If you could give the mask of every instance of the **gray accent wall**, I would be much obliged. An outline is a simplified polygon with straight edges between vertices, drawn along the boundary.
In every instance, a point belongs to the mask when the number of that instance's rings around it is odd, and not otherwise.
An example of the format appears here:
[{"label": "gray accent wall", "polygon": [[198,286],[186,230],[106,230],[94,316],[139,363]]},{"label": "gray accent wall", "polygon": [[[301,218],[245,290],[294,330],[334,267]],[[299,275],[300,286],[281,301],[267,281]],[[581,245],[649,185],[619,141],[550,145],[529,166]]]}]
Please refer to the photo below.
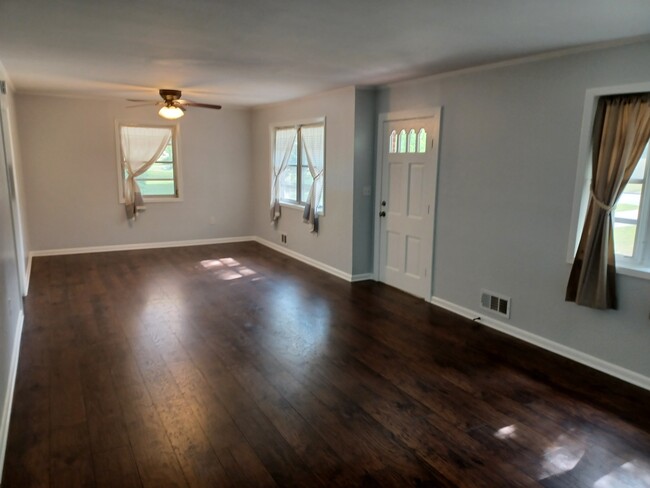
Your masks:
[{"label": "gray accent wall", "polygon": [[182,180],[182,201],[148,203],[146,211],[132,224],[127,223],[123,205],[118,202],[118,180],[115,120],[144,124],[163,124],[155,107],[125,108],[129,104],[118,101],[68,98],[22,94],[17,96],[18,132],[21,144],[26,210],[32,251],[86,247],[248,236],[251,232],[250,183],[251,179],[250,110],[221,110],[191,109],[179,122],[180,132],[178,145]]},{"label": "gray accent wall", "polygon": [[587,89],[650,81],[650,42],[587,52],[497,68],[393,84],[379,91],[378,113],[443,106],[434,252],[433,296],[472,310],[480,310],[480,290],[484,288],[512,298],[511,325],[643,375],[650,378],[650,280],[619,275],[619,311],[596,311],[565,302],[564,295],[570,267],[566,260],[573,202],[584,101]]},{"label": "gray accent wall", "polygon": [[353,275],[361,275],[373,272],[374,230],[375,214],[374,210],[375,194],[375,175],[377,120],[375,109],[376,101],[376,91],[369,89],[357,89],[355,95],[354,157],[353,220]]}]

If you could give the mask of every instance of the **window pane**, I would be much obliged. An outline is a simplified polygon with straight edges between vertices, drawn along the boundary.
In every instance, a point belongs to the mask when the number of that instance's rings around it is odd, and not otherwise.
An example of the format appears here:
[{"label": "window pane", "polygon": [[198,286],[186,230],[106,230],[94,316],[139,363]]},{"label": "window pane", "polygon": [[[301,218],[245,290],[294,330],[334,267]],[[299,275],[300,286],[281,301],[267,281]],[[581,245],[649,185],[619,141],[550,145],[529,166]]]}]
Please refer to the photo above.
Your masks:
[{"label": "window pane", "polygon": [[280,194],[280,200],[297,201],[297,165],[289,165],[282,174],[280,180],[281,187]]},{"label": "window pane", "polygon": [[145,173],[135,178],[138,182],[149,179],[161,179],[174,180],[174,170],[173,163],[154,163]]},{"label": "window pane", "polygon": [[158,162],[173,162],[173,153],[172,142],[170,138],[170,141],[161,155],[157,161]]},{"label": "window pane", "polygon": [[310,189],[313,182],[313,178],[310,171],[308,167],[303,166],[301,175],[302,179],[301,184],[302,185],[301,192],[301,200],[303,203],[307,203],[307,197],[308,199]]},{"label": "window pane", "polygon": [[650,144],[646,146],[646,147],[630,179],[642,179],[645,177],[645,173],[648,156],[648,152],[650,151]]},{"label": "window pane", "polygon": [[288,161],[288,165],[280,177],[280,200],[297,201],[297,139],[294,139],[294,141]]},{"label": "window pane", "polygon": [[625,219],[638,220],[639,216],[640,203],[641,199],[642,183],[629,183],[620,197],[614,210],[614,215],[615,219]]},{"label": "window pane", "polygon": [[143,196],[175,196],[174,181],[172,180],[139,180],[138,178],[138,183]]},{"label": "window pane", "polygon": [[614,241],[615,253],[623,256],[630,257],[633,255],[637,226],[633,224],[627,224],[616,222],[614,224]]}]

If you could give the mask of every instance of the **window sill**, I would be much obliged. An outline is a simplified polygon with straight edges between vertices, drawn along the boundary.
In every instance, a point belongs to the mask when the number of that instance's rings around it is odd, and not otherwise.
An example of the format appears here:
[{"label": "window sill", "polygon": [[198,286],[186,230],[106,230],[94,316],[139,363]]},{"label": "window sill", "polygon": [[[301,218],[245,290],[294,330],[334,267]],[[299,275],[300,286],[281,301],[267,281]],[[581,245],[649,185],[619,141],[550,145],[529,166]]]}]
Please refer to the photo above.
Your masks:
[{"label": "window sill", "polygon": [[[282,207],[284,207],[297,210],[304,212],[305,206],[300,204],[293,203],[287,202],[282,202],[281,200],[280,205]],[[318,212],[319,217],[323,217],[325,215],[324,211],[319,211],[321,212]]]},{"label": "window sill", "polygon": [[304,211],[304,205],[296,204],[297,203],[283,202],[281,200],[280,205],[282,207],[283,207]]},{"label": "window sill", "polygon": [[631,267],[617,264],[616,269],[617,267],[617,273],[623,275],[630,276],[642,279],[650,280],[650,267],[645,267],[641,266],[635,267]]},{"label": "window sill", "polygon": [[[618,261],[616,264],[616,270],[617,274],[622,275],[634,277],[642,279],[650,280],[650,266],[631,266],[628,264],[620,264]],[[567,262],[571,267],[574,262],[572,258],[571,260],[567,260]]]},{"label": "window sill", "polygon": [[[150,203],[170,203],[183,202],[183,197],[149,197],[147,198],[143,198],[143,203],[146,205]],[[119,204],[123,205],[125,203],[124,199],[119,199]]]}]

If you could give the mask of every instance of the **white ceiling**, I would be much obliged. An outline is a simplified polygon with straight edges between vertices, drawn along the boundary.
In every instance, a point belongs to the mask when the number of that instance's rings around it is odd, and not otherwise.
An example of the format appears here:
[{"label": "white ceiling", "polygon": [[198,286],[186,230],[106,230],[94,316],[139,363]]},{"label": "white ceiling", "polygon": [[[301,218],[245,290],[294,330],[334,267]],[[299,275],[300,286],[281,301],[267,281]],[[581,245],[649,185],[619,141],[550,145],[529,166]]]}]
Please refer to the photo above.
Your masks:
[{"label": "white ceiling", "polygon": [[179,88],[196,101],[249,106],[284,100],[341,86],[377,84],[468,67],[558,49],[650,34],[650,0],[209,0],[0,0],[0,57],[17,91],[80,96],[137,97],[156,96],[156,87]]}]

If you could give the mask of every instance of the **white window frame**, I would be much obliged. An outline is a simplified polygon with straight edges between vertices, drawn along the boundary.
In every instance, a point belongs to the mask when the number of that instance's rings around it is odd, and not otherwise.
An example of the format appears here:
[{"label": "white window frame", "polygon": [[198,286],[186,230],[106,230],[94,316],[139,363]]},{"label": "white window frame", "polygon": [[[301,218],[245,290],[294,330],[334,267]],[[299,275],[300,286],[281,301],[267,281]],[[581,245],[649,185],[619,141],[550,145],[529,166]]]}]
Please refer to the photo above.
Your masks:
[{"label": "white window frame", "polygon": [[115,126],[116,146],[116,155],[118,183],[118,201],[121,205],[125,203],[124,192],[124,179],[121,158],[121,137],[120,130],[122,126],[135,127],[166,128],[172,129],[172,143],[175,186],[175,195],[165,196],[150,196],[142,195],[144,203],[162,203],[183,202],[181,161],[180,154],[180,129],[178,124],[157,124],[134,122],[116,120]]},{"label": "white window frame", "polygon": [[[599,97],[606,96],[650,92],[650,82],[588,89],[585,96],[581,133],[578,156],[578,161],[571,223],[567,253],[567,263],[573,263],[584,224],[589,201],[589,192],[591,181],[591,140],[595,113]],[[637,231],[637,246],[638,251],[633,258],[620,255],[616,255],[616,263],[617,273],[650,280],[650,171],[647,167],[639,215]]]},{"label": "white window frame", "polygon": [[[317,210],[319,216],[324,216],[326,205],[326,188],[327,174],[326,149],[327,143],[326,120],[325,116],[316,118],[300,120],[284,123],[271,124],[269,129],[270,133],[270,146],[271,150],[270,155],[270,175],[273,175],[275,147],[276,138],[275,134],[277,130],[293,128],[298,129],[305,126],[311,126],[322,125],[324,145],[323,149],[324,173],[322,200],[322,204]],[[280,206],[302,210],[305,208],[306,202],[280,199]],[[296,141],[298,157],[298,162],[301,162],[300,134],[298,132]],[[300,165],[298,166],[298,182],[301,177]],[[300,199],[300,192],[297,186],[296,196]]]}]

